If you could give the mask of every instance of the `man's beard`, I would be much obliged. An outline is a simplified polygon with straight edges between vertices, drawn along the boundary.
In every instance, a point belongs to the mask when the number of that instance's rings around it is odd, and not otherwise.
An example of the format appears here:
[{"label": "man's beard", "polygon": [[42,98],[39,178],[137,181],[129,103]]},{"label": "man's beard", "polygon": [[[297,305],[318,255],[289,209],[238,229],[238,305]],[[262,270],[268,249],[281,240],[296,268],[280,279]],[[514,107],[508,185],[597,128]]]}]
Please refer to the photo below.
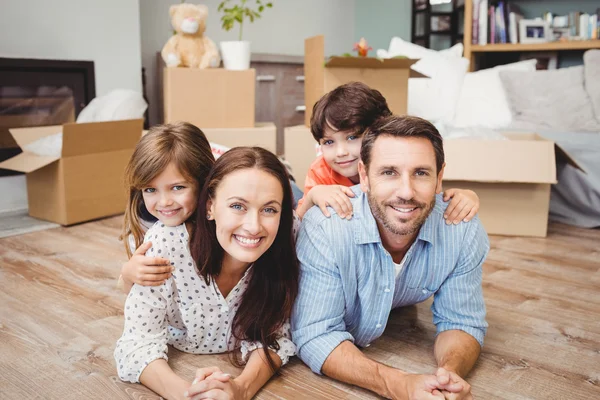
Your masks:
[{"label": "man's beard", "polygon": [[[435,194],[429,203],[423,203],[412,200],[408,201],[398,198],[397,200],[380,204],[377,202],[371,192],[367,194],[371,210],[376,220],[382,224],[386,230],[396,235],[411,235],[418,231],[427,219],[436,203],[436,199]],[[398,208],[411,208],[415,207],[422,212],[413,221],[409,223],[410,219],[396,218],[392,220],[386,212],[386,208],[391,206]],[[409,225],[398,226],[398,221],[403,224]]]}]

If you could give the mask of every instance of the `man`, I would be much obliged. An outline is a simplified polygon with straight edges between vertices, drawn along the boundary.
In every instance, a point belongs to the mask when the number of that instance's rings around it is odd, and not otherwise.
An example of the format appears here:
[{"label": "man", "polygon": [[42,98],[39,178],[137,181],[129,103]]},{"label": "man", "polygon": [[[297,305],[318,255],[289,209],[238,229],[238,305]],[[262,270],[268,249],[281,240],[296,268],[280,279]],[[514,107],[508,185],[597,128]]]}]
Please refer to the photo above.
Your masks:
[{"label": "man", "polygon": [[[369,129],[363,140],[359,167],[360,185],[353,187],[355,197],[351,199],[355,215],[350,220],[334,217],[328,218],[315,206],[306,213],[298,237],[297,250],[301,266],[301,278],[299,294],[292,316],[292,335],[301,359],[315,372],[368,389],[388,398],[438,398],[471,399],[470,386],[463,380],[478,358],[487,326],[481,285],[482,265],[489,250],[488,238],[478,218],[458,225],[446,225],[443,217],[446,206],[441,196],[444,161],[442,138],[434,126],[421,118],[391,116],[383,119]],[[365,347],[383,334],[391,309],[421,302],[433,295],[433,321],[438,329],[433,351],[439,368],[434,375],[415,375],[383,365],[367,358],[356,346]]]}]

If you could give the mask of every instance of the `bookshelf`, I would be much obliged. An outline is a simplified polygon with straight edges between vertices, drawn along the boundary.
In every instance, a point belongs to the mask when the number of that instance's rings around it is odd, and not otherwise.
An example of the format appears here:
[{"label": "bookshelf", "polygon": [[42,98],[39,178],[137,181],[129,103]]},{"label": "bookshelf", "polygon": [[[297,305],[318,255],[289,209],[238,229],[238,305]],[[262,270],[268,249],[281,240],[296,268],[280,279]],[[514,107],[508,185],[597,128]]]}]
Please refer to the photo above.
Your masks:
[{"label": "bookshelf", "polygon": [[476,45],[472,44],[472,38],[473,0],[465,0],[464,37],[464,56],[470,60],[470,70],[475,71],[477,64],[477,56],[486,53],[511,52],[550,51],[572,51],[594,49],[600,49],[600,39],[588,40],[576,40],[529,44],[498,44]]},{"label": "bookshelf", "polygon": [[[439,50],[446,48],[463,41],[463,36],[459,29],[458,16],[459,12],[462,11],[463,6],[456,6],[456,0],[450,0],[444,4],[436,4],[432,5],[429,0],[412,0],[411,42],[415,43],[424,47]],[[437,24],[446,26],[443,28],[435,27],[434,20],[438,20]],[[441,44],[442,48],[435,48]],[[432,39],[437,36],[437,40]]]}]

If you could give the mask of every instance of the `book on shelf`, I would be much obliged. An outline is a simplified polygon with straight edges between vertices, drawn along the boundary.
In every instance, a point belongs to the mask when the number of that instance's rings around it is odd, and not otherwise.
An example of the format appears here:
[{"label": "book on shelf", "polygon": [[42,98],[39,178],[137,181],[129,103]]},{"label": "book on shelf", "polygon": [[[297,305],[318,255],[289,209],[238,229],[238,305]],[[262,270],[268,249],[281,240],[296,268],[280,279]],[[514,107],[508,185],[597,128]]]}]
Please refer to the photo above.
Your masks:
[{"label": "book on shelf", "polygon": [[480,0],[473,0],[472,3],[473,8],[472,13],[472,35],[471,33],[472,39],[472,44],[479,44],[479,12]]},{"label": "book on shelf", "polygon": [[519,43],[519,38],[518,34],[519,30],[519,21],[525,17],[518,6],[510,2],[506,5],[506,9],[509,17],[508,21],[509,29],[508,27],[509,35],[509,39],[510,43],[515,44]]},{"label": "book on shelf", "polygon": [[[517,44],[521,42],[519,35],[519,22],[525,18],[519,6],[508,0],[472,0],[472,30],[471,43],[481,45],[501,43]],[[600,39],[600,8],[594,13],[589,14],[578,11],[574,11],[564,15],[558,15],[548,12],[537,18],[547,22],[551,30],[547,33],[550,40],[589,40]]]},{"label": "book on shelf", "polygon": [[487,35],[488,37],[488,11],[489,13],[488,4],[488,0],[480,0],[479,9],[479,15],[478,28],[479,34],[478,45],[486,45],[488,42]]},{"label": "book on shelf", "polygon": [[495,7],[492,5],[490,5],[488,14],[489,20],[489,31],[488,36],[490,45],[491,44],[495,44],[496,42],[496,28]]},{"label": "book on shelf", "polygon": [[507,21],[505,7],[505,1],[499,1],[496,7],[495,17],[496,19],[496,31],[497,33],[496,42],[504,44],[507,43]]}]

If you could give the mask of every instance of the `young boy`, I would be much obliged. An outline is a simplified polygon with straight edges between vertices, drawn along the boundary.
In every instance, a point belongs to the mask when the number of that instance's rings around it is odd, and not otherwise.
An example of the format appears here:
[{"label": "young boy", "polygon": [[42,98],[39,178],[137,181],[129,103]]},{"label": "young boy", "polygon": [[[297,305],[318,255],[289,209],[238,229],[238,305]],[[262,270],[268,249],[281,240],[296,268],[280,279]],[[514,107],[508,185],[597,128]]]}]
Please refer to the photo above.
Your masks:
[{"label": "young boy", "polygon": [[[379,91],[372,89],[360,82],[352,82],[340,86],[322,97],[314,106],[311,121],[311,131],[316,141],[320,144],[322,153],[312,164],[305,180],[304,196],[298,203],[297,213],[301,218],[313,205],[317,205],[326,216],[330,215],[326,206],[332,207],[340,217],[350,219],[352,215],[352,206],[348,197],[354,196],[349,187],[359,183],[358,166],[363,133],[378,119],[392,114],[385,99]],[[479,198],[472,190],[450,189],[444,192],[444,201],[452,200],[448,206],[444,216],[447,224],[457,224],[463,221],[467,222],[477,213],[479,206]]]}]

